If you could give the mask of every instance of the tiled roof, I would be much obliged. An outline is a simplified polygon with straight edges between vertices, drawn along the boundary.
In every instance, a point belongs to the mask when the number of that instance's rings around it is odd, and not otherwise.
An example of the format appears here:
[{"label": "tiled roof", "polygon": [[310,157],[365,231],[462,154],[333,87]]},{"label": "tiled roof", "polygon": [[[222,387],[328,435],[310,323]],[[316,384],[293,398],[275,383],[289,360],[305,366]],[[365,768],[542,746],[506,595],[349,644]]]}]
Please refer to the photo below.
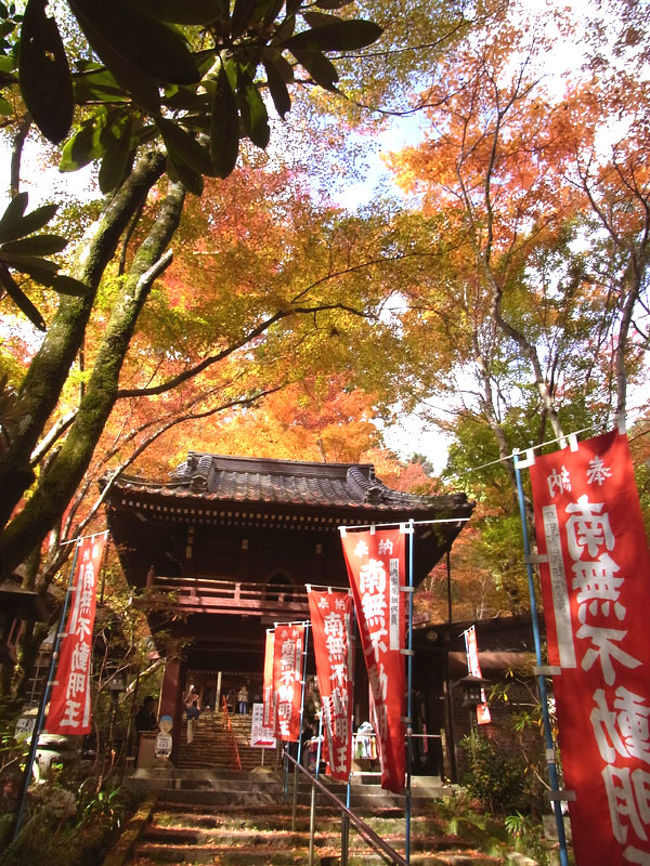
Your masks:
[{"label": "tiled roof", "polygon": [[160,495],[217,501],[306,505],[320,507],[353,507],[377,510],[421,511],[444,505],[469,507],[464,495],[444,497],[419,497],[390,489],[377,478],[372,464],[321,463],[254,458],[231,457],[189,451],[186,461],[171,473],[170,481],[163,483],[121,475],[116,484],[119,490],[146,491]]}]

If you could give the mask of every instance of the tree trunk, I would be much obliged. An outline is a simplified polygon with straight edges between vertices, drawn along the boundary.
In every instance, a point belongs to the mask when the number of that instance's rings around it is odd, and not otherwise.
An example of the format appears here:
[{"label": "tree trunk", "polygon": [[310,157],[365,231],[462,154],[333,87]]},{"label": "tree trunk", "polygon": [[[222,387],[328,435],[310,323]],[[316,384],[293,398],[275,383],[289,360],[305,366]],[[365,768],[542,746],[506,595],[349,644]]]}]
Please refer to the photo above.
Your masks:
[{"label": "tree trunk", "polygon": [[0,562],[5,574],[15,568],[45,537],[60,518],[82,479],[115,402],[121,369],[137,319],[154,280],[162,268],[160,258],[179,224],[185,194],[182,185],[172,185],[148,236],[142,243],[133,261],[119,298],[115,305],[86,390],[75,419],[60,450],[41,477],[38,484],[20,512],[14,517],[0,537]]},{"label": "tree trunk", "polygon": [[[19,390],[16,405],[16,412],[19,419],[18,434],[0,458],[0,526],[5,526],[24,493],[33,482],[34,474],[30,465],[30,455],[56,406],[71,366],[80,348],[99,284],[105,269],[115,252],[121,236],[131,217],[164,170],[165,158],[160,152],[150,152],[139,160],[134,170],[107,206],[92,238],[82,249],[72,275],[86,284],[90,291],[82,298],[62,296],[57,312],[41,346],[31,363]],[[5,573],[8,566],[3,562],[0,553],[0,574]]]}]

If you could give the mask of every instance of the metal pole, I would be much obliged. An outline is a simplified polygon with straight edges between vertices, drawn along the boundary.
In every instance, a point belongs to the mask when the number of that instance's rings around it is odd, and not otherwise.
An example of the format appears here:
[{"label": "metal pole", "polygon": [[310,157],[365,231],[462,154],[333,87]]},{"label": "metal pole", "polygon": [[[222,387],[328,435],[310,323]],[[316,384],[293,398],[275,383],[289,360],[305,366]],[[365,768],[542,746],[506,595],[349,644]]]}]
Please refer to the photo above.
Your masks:
[{"label": "metal pole", "polygon": [[450,547],[446,553],[446,566],[447,588],[447,599],[448,615],[447,620],[450,625],[453,621],[452,593],[451,580],[450,549]]},{"label": "metal pole", "polygon": [[350,821],[347,813],[343,813],[341,823],[341,866],[347,866],[348,862],[349,844],[349,833]]},{"label": "metal pole", "polygon": [[288,745],[286,742],[284,745],[283,756],[284,771],[283,772],[283,803],[286,805],[288,801],[288,778],[289,770],[288,749]]},{"label": "metal pole", "polygon": [[407,864],[410,863],[411,837],[411,808],[412,804],[411,791],[412,757],[413,709],[413,591],[414,521],[410,519],[409,527],[408,602],[407,679],[407,744],[406,763],[407,775],[405,813],[405,857]]},{"label": "metal pole", "polygon": [[65,622],[69,606],[79,547],[79,542],[75,547],[66,593],[53,648],[51,660],[47,679],[41,700],[32,736],[29,752],[19,795],[17,812],[12,839],[15,840],[21,830],[28,789],[31,779],[36,752],[45,714],[45,708],[49,700],[57,663],[60,646],[65,626]]},{"label": "metal pole", "polygon": [[[301,766],[302,742],[302,733],[304,712],[306,685],[306,678],[308,645],[309,623],[304,623],[305,635],[303,655],[301,701],[298,744],[297,755],[297,762]],[[293,798],[292,807],[292,832],[295,831],[297,803],[298,783],[298,772],[294,770]]]},{"label": "metal pole", "polygon": [[[311,788],[310,817],[309,861],[309,866],[313,865],[314,843],[315,817],[316,805],[316,788],[312,783]],[[315,775],[318,779],[320,765],[322,736],[323,728],[323,712],[321,706],[321,711],[319,719],[317,749],[316,758]]]},{"label": "metal pole", "polygon": [[[354,759],[354,735],[352,731],[352,725],[354,718],[354,703],[355,687],[356,665],[356,636],[358,625],[357,620],[356,609],[353,603],[350,626],[349,643],[348,651],[349,655],[349,687],[350,691],[348,705],[348,712],[350,716],[349,725],[349,732],[352,739],[351,754],[351,763]],[[349,810],[351,799],[351,787],[352,769],[351,766],[346,787],[346,806]]]},{"label": "metal pole", "polygon": [[[542,668],[541,640],[540,639],[533,571],[525,508],[525,502],[520,467],[524,463],[514,454],[514,467],[517,486],[518,502],[519,506],[531,609],[531,615],[537,667]],[[540,672],[538,679],[546,747],[546,756],[551,790],[557,794],[559,787],[554,745],[552,731],[548,709],[548,703],[545,677]],[[552,802],[556,821],[559,844],[560,862],[561,866],[568,866],[568,856],[564,822],[559,799],[554,798]]]}]

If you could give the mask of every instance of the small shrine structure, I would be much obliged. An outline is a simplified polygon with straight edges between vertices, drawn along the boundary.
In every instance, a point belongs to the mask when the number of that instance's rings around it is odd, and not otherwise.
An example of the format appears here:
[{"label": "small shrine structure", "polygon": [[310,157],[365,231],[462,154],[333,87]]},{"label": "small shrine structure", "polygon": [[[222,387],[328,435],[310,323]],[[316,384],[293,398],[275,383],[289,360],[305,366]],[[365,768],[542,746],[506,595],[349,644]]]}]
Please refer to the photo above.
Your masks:
[{"label": "small shrine structure", "polygon": [[[392,490],[376,477],[373,464],[324,463],[224,456],[190,451],[186,459],[165,481],[120,475],[112,485],[106,499],[108,522],[127,580],[140,598],[160,654],[166,659],[160,710],[179,722],[173,726],[176,752],[183,713],[183,696],[192,684],[209,703],[246,682],[252,700],[261,693],[265,631],[276,623],[309,619],[306,585],[348,587],[348,581],[338,528],[414,521],[414,581],[416,588],[451,545],[474,508],[464,494],[424,497]],[[356,665],[355,716],[359,723],[367,712],[367,685],[364,692],[365,670],[362,663]]]}]

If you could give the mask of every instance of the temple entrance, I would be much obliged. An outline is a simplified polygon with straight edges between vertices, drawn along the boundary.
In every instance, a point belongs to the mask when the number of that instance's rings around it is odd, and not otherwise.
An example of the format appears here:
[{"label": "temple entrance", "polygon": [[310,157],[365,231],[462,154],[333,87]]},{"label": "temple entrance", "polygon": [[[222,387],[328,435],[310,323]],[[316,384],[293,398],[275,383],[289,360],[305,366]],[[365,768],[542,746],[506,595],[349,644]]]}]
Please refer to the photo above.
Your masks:
[{"label": "temple entrance", "polygon": [[[114,480],[106,499],[108,523],[136,603],[145,611],[156,649],[166,662],[159,711],[173,720],[171,761],[177,760],[186,713],[184,700],[193,685],[206,716],[219,712],[223,697],[236,718],[239,692],[245,688],[247,709],[261,700],[266,628],[275,624],[308,620],[309,608],[306,585],[348,587],[348,579],[339,528],[414,522],[414,585],[421,583],[456,537],[474,509],[465,494],[424,497],[390,489],[377,478],[373,464],[328,463],[236,457],[190,452],[186,461],[173,471],[171,481],[122,475]],[[361,658],[356,665],[355,723],[367,720],[367,680]]]},{"label": "temple entrance", "polygon": [[199,706],[202,711],[221,711],[225,699],[229,714],[238,714],[238,697],[245,687],[247,694],[247,713],[250,714],[253,703],[260,703],[262,699],[262,674],[252,674],[233,671],[213,671],[190,669],[186,675],[185,696],[193,689],[199,697]]}]

